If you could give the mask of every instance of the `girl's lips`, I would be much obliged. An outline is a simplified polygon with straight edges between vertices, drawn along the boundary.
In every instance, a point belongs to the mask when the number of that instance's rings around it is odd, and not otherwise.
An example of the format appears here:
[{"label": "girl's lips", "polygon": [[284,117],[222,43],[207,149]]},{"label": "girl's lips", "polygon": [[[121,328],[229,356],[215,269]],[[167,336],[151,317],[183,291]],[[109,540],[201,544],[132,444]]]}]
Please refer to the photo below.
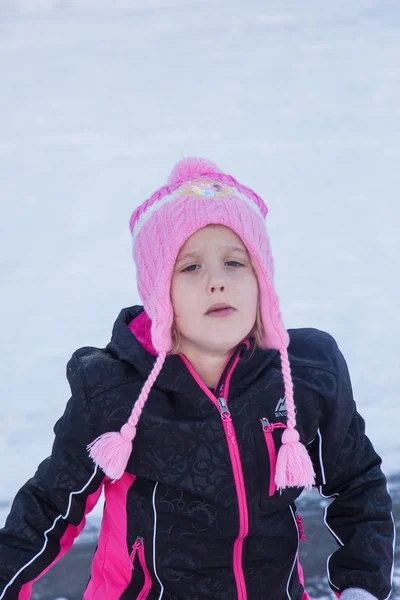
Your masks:
[{"label": "girl's lips", "polygon": [[237,311],[233,308],[225,308],[227,309],[223,309],[217,310],[207,313],[207,316],[217,317],[221,317],[228,316],[232,314]]}]

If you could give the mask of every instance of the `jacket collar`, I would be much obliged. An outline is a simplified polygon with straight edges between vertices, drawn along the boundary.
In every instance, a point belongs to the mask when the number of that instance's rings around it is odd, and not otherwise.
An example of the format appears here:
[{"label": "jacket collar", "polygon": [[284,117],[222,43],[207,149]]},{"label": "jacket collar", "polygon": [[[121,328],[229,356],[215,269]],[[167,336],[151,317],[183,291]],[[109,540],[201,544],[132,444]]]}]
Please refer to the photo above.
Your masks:
[{"label": "jacket collar", "polygon": [[[107,350],[114,354],[119,359],[132,364],[145,381],[153,367],[157,353],[151,342],[151,321],[142,305],[135,305],[121,310],[114,325],[111,340],[107,346]],[[229,362],[229,365],[238,351],[240,354],[240,358],[232,374],[231,382],[234,387],[246,388],[258,378],[264,369],[280,355],[278,350],[254,348],[254,339],[250,338],[250,345],[239,344]],[[174,392],[180,394],[198,392],[199,387],[188,369],[179,355],[168,355],[162,369],[155,382],[155,386],[167,392]]]}]

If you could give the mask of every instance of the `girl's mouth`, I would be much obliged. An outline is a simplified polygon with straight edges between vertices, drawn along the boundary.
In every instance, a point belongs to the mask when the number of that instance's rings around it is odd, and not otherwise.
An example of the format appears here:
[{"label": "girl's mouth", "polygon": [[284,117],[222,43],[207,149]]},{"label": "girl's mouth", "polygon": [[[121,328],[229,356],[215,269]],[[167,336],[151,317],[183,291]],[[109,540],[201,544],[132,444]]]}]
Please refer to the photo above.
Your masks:
[{"label": "girl's mouth", "polygon": [[226,308],[222,309],[218,309],[207,313],[208,316],[217,317],[221,317],[228,316],[232,314],[237,311],[233,308]]}]

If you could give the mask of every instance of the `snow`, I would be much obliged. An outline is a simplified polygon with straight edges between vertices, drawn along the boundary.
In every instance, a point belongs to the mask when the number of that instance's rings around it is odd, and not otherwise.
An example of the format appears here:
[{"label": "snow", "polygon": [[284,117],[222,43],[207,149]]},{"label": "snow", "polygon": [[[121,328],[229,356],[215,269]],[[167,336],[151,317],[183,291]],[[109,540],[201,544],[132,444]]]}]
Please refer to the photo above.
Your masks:
[{"label": "snow", "polygon": [[[399,449],[398,355],[400,282],[399,190],[400,66],[398,59],[400,12],[398,0],[362,0],[321,3],[316,0],[248,0],[147,0],[2,0],[0,7],[0,58],[1,86],[0,167],[1,195],[0,250],[2,358],[0,369],[0,525],[4,520],[15,493],[51,450],[53,425],[62,413],[69,394],[64,367],[75,349],[84,345],[105,346],[120,308],[141,302],[136,289],[128,223],[131,211],[165,181],[175,162],[186,155],[206,156],[263,196],[269,205],[269,229],[276,267],[276,284],[286,327],[318,326],[335,336],[349,364],[357,405],[367,422],[367,429],[389,475],[397,473]],[[98,520],[102,507],[97,507],[92,518]]]}]

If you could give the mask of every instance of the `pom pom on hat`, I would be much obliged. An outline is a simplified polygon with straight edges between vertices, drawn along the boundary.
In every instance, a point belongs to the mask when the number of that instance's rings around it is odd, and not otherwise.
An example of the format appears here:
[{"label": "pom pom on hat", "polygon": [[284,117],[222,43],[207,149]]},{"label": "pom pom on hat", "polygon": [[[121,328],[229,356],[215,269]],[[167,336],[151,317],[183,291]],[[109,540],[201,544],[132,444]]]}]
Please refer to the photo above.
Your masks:
[{"label": "pom pom on hat", "polygon": [[182,160],[176,164],[169,177],[168,184],[172,185],[189,178],[194,179],[216,173],[221,173],[220,169],[212,162],[205,159],[193,157],[189,157]]}]

